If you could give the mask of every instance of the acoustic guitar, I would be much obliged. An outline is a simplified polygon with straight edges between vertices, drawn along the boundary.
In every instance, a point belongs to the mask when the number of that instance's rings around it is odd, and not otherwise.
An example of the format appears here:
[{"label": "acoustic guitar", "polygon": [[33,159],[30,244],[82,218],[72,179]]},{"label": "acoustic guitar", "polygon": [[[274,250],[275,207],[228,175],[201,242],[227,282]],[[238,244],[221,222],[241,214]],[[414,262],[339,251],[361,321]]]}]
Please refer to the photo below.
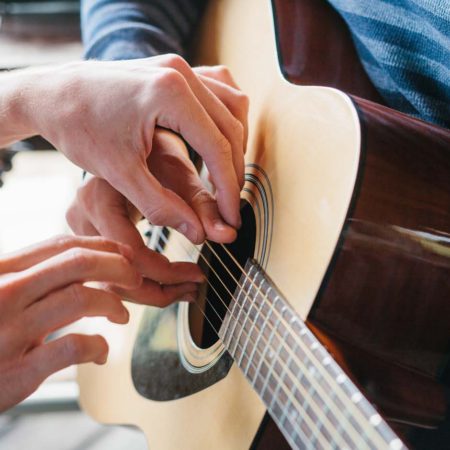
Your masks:
[{"label": "acoustic guitar", "polygon": [[[450,133],[366,100],[347,95],[335,88],[300,85],[291,82],[310,83],[306,70],[295,80],[302,57],[294,50],[300,46],[328,64],[330,57],[319,44],[312,47],[297,37],[298,21],[323,12],[317,1],[211,0],[200,33],[197,61],[203,64],[226,64],[250,99],[249,142],[246,157],[246,183],[242,193],[243,225],[235,242],[226,246],[209,242],[196,247],[174,231],[154,226],[148,244],[173,260],[198,261],[208,278],[195,304],[180,302],[163,310],[129,303],[130,321],[126,327],[108,324],[100,331],[110,342],[110,355],[105,366],[85,365],[78,370],[82,407],[99,422],[136,425],[145,432],[151,449],[339,448],[357,449],[449,448],[450,252]],[[328,84],[345,83],[362,68],[350,64],[337,67]],[[350,85],[359,93],[368,92],[368,98],[381,101],[367,79]],[[314,34],[333,36],[325,27]]]}]

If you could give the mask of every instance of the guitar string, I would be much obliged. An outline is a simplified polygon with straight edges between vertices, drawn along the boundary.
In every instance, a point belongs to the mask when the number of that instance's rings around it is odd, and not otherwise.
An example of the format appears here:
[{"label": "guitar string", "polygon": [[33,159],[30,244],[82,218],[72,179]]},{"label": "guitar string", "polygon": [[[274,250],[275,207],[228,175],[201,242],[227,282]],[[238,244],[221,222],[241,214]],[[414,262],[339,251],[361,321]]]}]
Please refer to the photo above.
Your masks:
[{"label": "guitar string", "polygon": [[[312,432],[318,441],[321,441],[320,437],[327,438],[314,420],[310,413],[305,410],[308,406],[314,413],[317,419],[320,419],[320,414],[316,413],[319,411],[323,414],[332,428],[333,425],[322,410],[316,408],[314,404],[310,401],[314,400],[314,396],[310,394],[304,386],[300,384],[301,391],[303,391],[303,398],[307,406],[301,404],[294,395],[293,397],[297,405],[297,412],[303,407],[303,408],[307,415],[307,419],[308,425]],[[278,399],[276,395],[276,391],[281,389],[289,399],[291,393],[285,389],[282,380],[282,376],[275,372],[271,371],[267,378],[269,378],[271,374],[274,375],[279,382],[277,389],[273,390],[271,386],[264,381],[266,381],[264,377],[258,370],[258,366],[252,359],[248,358],[249,363],[254,367],[256,376],[262,380],[266,387],[261,393],[263,398],[263,392],[267,389],[272,395],[272,399],[269,408],[270,410],[274,401],[283,409],[283,405]],[[219,333],[208,318],[204,310],[196,303],[195,304],[218,336],[219,336]],[[222,319],[211,301],[205,296],[207,303],[212,309],[220,321]],[[288,415],[287,418],[293,427],[294,431],[298,433],[295,429],[296,424],[301,432],[306,437],[300,425],[295,422],[293,423],[290,417]],[[243,356],[245,349],[245,345],[241,345],[239,340],[237,340],[234,352],[236,352],[238,346],[239,346]],[[322,426],[323,430],[327,431],[330,436],[334,435],[326,425]],[[220,297],[212,284],[208,282],[208,283],[220,299]],[[251,382],[255,388],[256,378]],[[344,443],[343,437],[339,436],[340,440]],[[247,338],[251,337],[246,331]],[[258,351],[261,357],[263,356],[259,350]],[[327,440],[325,444],[330,444]],[[248,371],[248,366],[246,370]]]},{"label": "guitar string", "polygon": [[[318,391],[322,392],[322,398],[326,397],[330,398],[333,403],[333,404],[337,409],[339,412],[339,405],[336,404],[334,396],[330,396],[323,388],[318,381],[313,377],[311,378],[307,376],[304,378],[307,378],[311,385],[316,385],[316,391]],[[230,295],[231,296],[231,300],[235,302],[236,303],[233,296],[222,280],[210,265],[208,261],[206,259],[197,248],[198,247],[193,246],[193,247],[199,254],[199,256],[201,256],[205,262],[209,267],[216,277],[219,280]],[[224,301],[217,292],[213,285],[207,281],[208,283],[215,292],[218,298],[222,303],[233,318],[238,319],[238,317],[235,317],[232,312],[226,305]],[[355,429],[349,418],[347,418],[344,414],[344,416],[346,420],[350,426],[350,430],[345,430],[349,433],[360,433],[358,432],[360,431]],[[304,373],[310,374],[309,373],[308,369],[302,361],[298,359],[295,353],[292,353],[299,363],[305,370]],[[290,377],[291,381],[298,386],[297,381],[298,381],[295,377],[295,375],[289,367],[289,370],[294,378]],[[183,251],[191,258],[188,251],[183,245],[179,242],[177,242],[178,245],[183,248]],[[334,415],[337,421],[338,420],[339,420],[340,415],[338,414],[334,411]],[[226,268],[225,264],[218,257],[216,253],[212,250],[215,254],[217,258],[222,264]],[[237,284],[242,290],[242,287],[236,280],[229,271],[228,271],[233,278]],[[335,381],[335,380],[330,377],[332,381],[332,383],[327,382],[330,386],[330,388],[331,388]],[[161,234],[161,238],[167,243],[167,238]],[[248,281],[254,286],[256,286],[253,281],[247,278]],[[254,344],[255,344],[249,335],[246,333],[248,337],[249,340]],[[348,398],[345,398],[344,401],[341,400],[342,403],[348,402]],[[362,429],[364,430],[364,425],[366,424],[362,423],[364,424],[360,424]],[[280,355],[276,355],[278,359],[282,362],[283,362],[279,356]],[[355,407],[357,413],[360,414],[362,413]],[[255,349],[256,350],[261,354],[258,348],[256,346]],[[301,388],[304,389],[304,386],[300,384]],[[329,420],[325,413],[325,416],[327,418],[328,422]],[[367,430],[366,433],[369,438],[370,437],[367,433]],[[355,441],[355,438],[352,438],[353,441]],[[245,271],[244,273],[243,271],[244,275],[246,275]],[[319,388],[321,389],[317,389],[317,385]],[[209,304],[212,305],[211,301]],[[352,405],[355,406],[353,403],[352,401]],[[322,411],[321,412],[321,414],[324,414]],[[356,430],[353,432],[352,429]],[[317,406],[317,402],[315,401],[315,402]],[[329,423],[333,426],[333,424]],[[363,419],[365,420],[364,416]],[[310,381],[313,380],[313,382]],[[343,439],[342,436],[341,439]]]},{"label": "guitar string", "polygon": [[[254,281],[248,278],[247,274],[240,264],[231,253],[223,244],[219,244],[226,252],[240,270],[246,279],[250,281],[251,285],[260,291],[260,289],[256,287],[256,285]],[[212,252],[213,252],[217,259],[227,271],[239,288],[243,290],[243,288],[236,279],[223,261],[215,251],[209,242],[205,240],[205,243]],[[327,376],[328,380],[328,384],[331,388],[335,381],[328,372],[324,371]],[[309,353],[311,359],[311,355],[320,365],[320,361],[321,362],[317,356],[307,348],[304,349]],[[221,278],[215,273],[216,276],[231,296],[231,300],[234,300],[234,296],[230,292],[224,284]],[[347,409],[354,409],[352,411],[362,415],[361,411],[357,408],[353,401],[351,404],[352,408]],[[343,394],[340,399],[343,404],[348,403],[348,398]],[[194,245],[193,247],[196,249],[200,256],[206,261],[205,257],[202,255],[200,250]],[[291,353],[298,362],[302,363],[302,361],[298,359],[295,353],[290,349]],[[363,423],[359,422],[362,429],[364,429],[364,424],[367,420],[363,415]],[[351,423],[349,418],[346,418],[348,423],[354,428],[357,433],[359,432]],[[250,306],[248,311],[246,315],[248,316],[254,303],[252,300],[252,305]],[[275,310],[276,314],[283,320],[284,320],[282,316]],[[377,430],[382,440],[385,440],[382,434]],[[302,364],[305,369],[308,368],[303,364]],[[295,376],[295,375],[291,370],[291,373]],[[188,253],[186,249],[183,250]],[[223,299],[220,299],[222,302],[223,304]],[[279,337],[281,337],[279,334],[278,332]],[[321,367],[319,364],[319,368]],[[322,391],[321,385],[320,385]],[[373,429],[376,430],[376,428]]]},{"label": "guitar string", "polygon": [[[339,399],[344,406],[347,404],[347,409],[349,413],[353,411],[354,418],[361,428],[369,438],[372,437],[372,439],[377,440],[381,439],[384,446],[387,441],[379,430],[373,426],[372,429],[375,433],[371,436],[366,429],[368,420],[358,408],[354,402],[348,403],[348,397],[345,393],[340,391],[341,386],[337,385],[340,399]],[[331,396],[314,377],[312,378],[313,382],[311,382],[311,378],[306,377],[310,383],[316,386],[316,390],[321,392],[322,399],[327,397],[331,399],[333,403],[339,410],[339,406],[336,402],[336,396]],[[337,381],[327,372],[321,370],[321,366],[319,365],[318,369],[322,374],[323,379],[326,379],[329,386],[335,392],[333,386]],[[351,429],[343,430],[352,433],[354,429],[357,435],[361,433],[344,413],[344,418]],[[301,359],[299,359],[292,349],[288,347],[288,350],[297,362],[305,369],[305,373],[309,373],[308,369]],[[320,364],[321,362],[317,356],[306,347],[304,349],[305,353],[308,353],[311,360],[315,359]],[[222,284],[231,296],[231,301],[236,303],[234,297],[218,275],[214,273],[216,277]],[[231,315],[233,317],[239,321],[239,312],[238,317],[234,317],[231,311],[227,308],[225,303],[216,292],[219,299]],[[260,290],[251,279],[248,278],[246,272],[242,271],[248,281],[258,290]],[[189,252],[181,243],[177,241],[178,245],[183,248],[183,251],[191,258]],[[205,258],[201,253],[196,246],[191,247],[196,250],[209,266],[209,264]],[[268,327],[275,331],[281,339],[281,337],[277,330],[269,322]],[[214,251],[217,258],[227,270],[226,266]],[[294,378],[294,385],[296,382],[295,373],[289,368]],[[277,315],[284,321],[285,321],[278,311],[274,310]],[[238,281],[233,277],[234,280],[241,289],[242,289]],[[254,344],[253,339],[249,340]],[[276,355],[278,359],[280,359],[279,355]],[[164,236],[164,238],[167,243],[167,239]],[[338,415],[334,414],[337,419]],[[247,316],[251,308],[250,306]],[[213,272],[215,271],[210,267]],[[260,332],[262,331],[257,327]],[[229,272],[231,276],[233,275]]]},{"label": "guitar string", "polygon": [[[329,444],[328,438],[324,433],[325,430],[331,438],[334,439],[333,434],[334,427],[332,430],[323,425],[319,428],[318,424],[314,422],[314,419],[306,409],[309,406],[318,419],[320,415],[314,410],[314,406],[311,401],[307,401],[308,393],[302,385],[302,390],[306,392],[305,398],[305,402],[308,406],[305,409],[305,406],[300,404],[294,396],[294,398],[298,406],[298,412],[303,407],[307,415],[302,417],[299,412],[300,419],[305,417],[309,423],[308,425],[313,433],[313,437],[320,441],[323,448],[327,448]],[[285,416],[285,420],[289,421],[295,433],[300,437],[299,430],[304,437],[303,443],[311,448],[309,443],[307,442],[312,438],[307,436],[299,423],[293,422],[291,416]],[[194,302],[195,305],[207,321],[214,332],[219,336],[219,332],[208,318],[205,312],[198,303]],[[283,406],[275,395],[276,390],[274,391],[270,385],[267,385],[267,390],[272,394],[272,398],[269,409],[273,408],[271,404],[275,401],[282,410]],[[221,320],[221,316],[217,311],[212,302],[205,296],[206,301],[220,320]],[[258,372],[256,364],[251,360],[248,361],[254,366],[256,375],[258,378],[259,376],[264,383],[265,380],[262,374]],[[283,391],[288,398],[290,396],[290,392],[282,387]],[[276,372],[274,374],[282,386],[281,378]],[[339,434],[339,439],[344,443],[345,443],[344,439]],[[238,341],[237,345],[244,351],[242,346]],[[320,413],[326,417],[328,416],[319,409]],[[215,290],[213,286],[208,282],[209,285]],[[334,426],[332,425],[328,418],[328,421],[332,427]],[[252,383],[254,386],[256,379]],[[159,248],[160,251],[164,249]],[[215,291],[217,296],[217,291]]]},{"label": "guitar string", "polygon": [[[307,419],[310,423],[309,426],[317,440],[325,440],[325,443],[329,445],[327,438],[323,432],[324,427],[319,428],[313,421],[313,419],[309,413],[305,411]],[[311,444],[309,442],[311,438],[307,436],[298,423],[292,421],[291,416],[285,416],[288,421],[290,422],[295,434],[300,437],[300,432],[304,438],[302,440],[307,447],[311,448]],[[275,392],[269,384],[266,388],[272,396],[269,409],[272,409],[272,403],[275,402],[283,410],[283,405],[275,395]],[[214,331],[218,336],[218,332],[208,318],[204,310],[196,303],[195,304]],[[209,301],[209,304],[220,320],[220,316]],[[264,381],[263,375],[255,371],[256,375]],[[254,388],[255,386],[256,379],[251,381]],[[257,367],[253,361],[250,361],[256,369]],[[294,443],[296,439],[290,436],[288,438],[292,439]],[[286,395],[290,394],[282,388]],[[316,429],[314,432],[311,422]],[[325,430],[331,435],[332,435],[328,429]],[[305,398],[305,403],[310,403],[306,400]],[[242,347],[238,344],[243,351]],[[279,378],[276,373],[277,379]],[[326,444],[324,448],[328,446]],[[208,302],[209,300],[205,297]]]},{"label": "guitar string", "polygon": [[[356,412],[355,419],[359,419],[361,420],[356,420],[361,428],[370,440],[371,436],[368,432],[366,428],[368,420],[357,407],[352,400],[351,408],[346,408],[351,411],[353,409],[354,416]],[[321,384],[313,377],[312,379],[307,376],[309,383],[316,386],[316,391],[322,396],[322,400],[327,397],[330,398],[333,403],[339,410],[339,406],[336,402],[336,397],[331,395],[325,391]],[[231,300],[236,303],[235,299],[228,289],[224,284],[222,280],[212,268],[208,262],[205,258],[195,246],[193,247],[205,261],[214,273],[216,277],[222,284],[231,296]],[[358,436],[361,430],[357,430],[351,421],[349,416],[348,418],[344,413],[344,418],[350,427],[350,428],[346,430],[348,435],[348,433],[354,433],[353,430],[354,429]],[[374,435],[372,435],[372,439],[381,439],[384,446],[387,441],[378,429],[372,426],[372,431],[375,431]],[[308,369],[302,360],[298,359],[297,355],[289,347],[289,350],[298,363],[305,369],[304,373],[308,373]],[[328,386],[332,389],[334,384],[336,380],[332,378],[328,372],[324,372],[326,376],[322,378],[328,378]],[[338,383],[338,392],[341,394],[340,402],[345,406],[346,403],[348,403],[348,397],[345,397],[345,393],[339,391],[340,387]],[[311,361],[314,358],[320,363],[319,359],[317,357],[314,353],[310,352],[308,348],[304,347],[305,353],[309,353]],[[216,291],[218,298],[222,303],[230,314],[233,317],[239,321],[239,312],[238,317],[234,317],[233,313],[227,308],[225,303]],[[294,383],[295,385],[298,380],[295,378],[295,374],[289,367],[289,370],[294,377],[294,379],[290,378]],[[246,276],[246,280],[248,281],[259,291],[254,282]],[[277,330],[273,328],[269,321],[269,328],[276,332],[281,339],[281,337]],[[276,314],[284,321],[283,317],[275,310]],[[248,338],[252,337],[247,334],[247,339],[251,341],[254,344],[253,340]],[[184,247],[183,249],[187,255],[188,254],[191,259],[191,257],[188,252]],[[219,257],[218,259],[217,254],[216,255],[217,259],[226,267]],[[242,289],[242,286],[235,280],[238,286]],[[279,354],[276,354],[277,358],[280,359]],[[337,420],[339,416],[334,413]],[[247,312],[248,317],[248,313],[251,309],[251,306]],[[177,243],[181,246],[180,242]],[[244,271],[243,274],[247,275]],[[215,290],[213,286],[211,287]],[[254,303],[252,300],[252,304]]]}]

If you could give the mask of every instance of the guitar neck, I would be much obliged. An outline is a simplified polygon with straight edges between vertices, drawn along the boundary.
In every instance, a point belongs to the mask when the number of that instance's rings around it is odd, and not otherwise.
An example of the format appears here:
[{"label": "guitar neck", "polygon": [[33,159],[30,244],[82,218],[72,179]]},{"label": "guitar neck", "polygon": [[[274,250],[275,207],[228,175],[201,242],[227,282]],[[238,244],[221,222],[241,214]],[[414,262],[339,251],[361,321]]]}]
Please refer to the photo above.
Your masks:
[{"label": "guitar neck", "polygon": [[235,292],[228,312],[220,330],[219,335],[228,351],[261,398],[280,430],[293,448],[321,448],[402,449],[406,447],[347,376],[287,302],[257,264],[249,259]]}]

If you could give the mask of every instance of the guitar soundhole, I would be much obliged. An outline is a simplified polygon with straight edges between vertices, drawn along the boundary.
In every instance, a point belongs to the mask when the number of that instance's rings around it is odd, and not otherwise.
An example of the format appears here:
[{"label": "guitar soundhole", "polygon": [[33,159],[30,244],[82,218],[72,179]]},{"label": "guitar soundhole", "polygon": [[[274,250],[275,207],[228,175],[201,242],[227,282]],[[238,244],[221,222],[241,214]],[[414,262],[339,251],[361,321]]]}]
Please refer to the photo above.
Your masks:
[{"label": "guitar soundhole", "polygon": [[202,288],[196,305],[190,305],[189,315],[191,334],[197,346],[204,348],[208,348],[218,340],[218,331],[226,314],[227,309],[231,307],[231,298],[242,275],[242,271],[248,258],[253,257],[255,249],[256,222],[253,209],[249,203],[243,200],[241,208],[242,226],[238,233],[237,239],[233,243],[224,245],[211,242],[204,245],[198,263],[206,275],[208,280]]}]

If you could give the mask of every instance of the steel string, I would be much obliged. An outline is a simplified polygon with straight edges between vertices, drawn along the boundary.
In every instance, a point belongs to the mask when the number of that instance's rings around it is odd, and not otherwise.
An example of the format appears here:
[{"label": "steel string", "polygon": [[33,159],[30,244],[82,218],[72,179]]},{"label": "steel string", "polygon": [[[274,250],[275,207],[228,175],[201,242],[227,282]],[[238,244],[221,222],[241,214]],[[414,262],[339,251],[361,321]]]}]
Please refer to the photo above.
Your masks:
[{"label": "steel string", "polygon": [[[334,399],[335,397],[329,395],[317,381],[314,377],[310,378],[307,374],[308,379],[312,385],[316,385],[316,392],[322,391],[322,398],[329,397],[332,401],[334,405],[339,412],[339,408]],[[197,247],[193,246],[200,256],[205,262],[230,295],[231,301],[236,302],[233,295],[214,269],[211,266],[208,261]],[[243,289],[239,282],[235,278],[229,270],[225,263],[219,258],[217,254],[208,242],[206,240],[206,243],[210,249],[236,283],[239,288]],[[227,306],[224,300],[220,296],[217,291],[211,283],[207,279],[207,281],[210,286],[214,291],[221,302],[226,309],[234,319],[238,319]],[[303,362],[297,357],[295,353],[290,349],[294,357],[298,362],[304,369],[304,373],[308,374],[309,372],[307,368]],[[235,259],[233,255],[221,244],[222,246],[227,252],[244,275],[247,275],[240,265]],[[358,433],[360,431],[355,429],[353,424],[349,421],[351,420],[345,416],[344,416],[346,420],[350,426],[355,431],[345,430],[353,434]],[[290,377],[291,380],[298,386],[297,380],[295,377],[295,375],[289,367],[290,372],[294,378]],[[326,415],[322,410],[318,409],[332,427],[335,427],[330,421]],[[179,241],[178,244],[186,254],[190,257],[189,252]],[[328,382],[331,388],[335,381],[327,372],[323,372],[332,380],[332,383]],[[247,279],[259,292],[260,290],[255,284],[252,280],[247,278]],[[269,327],[281,337],[277,330],[268,323]],[[356,434],[357,438],[352,437],[351,439],[355,442],[361,437]],[[340,416],[334,410],[334,415],[338,421]],[[219,315],[208,298],[207,300],[213,308],[216,314]],[[166,244],[167,243],[167,239],[164,235],[160,235]],[[247,333],[246,333],[249,340],[254,344],[256,344]],[[362,414],[361,413],[352,402],[352,406],[355,406],[355,409],[358,414]],[[349,401],[345,397],[344,400],[340,399],[344,404]],[[254,349],[262,356],[263,356],[257,347]],[[283,362],[277,353],[276,356],[281,362]],[[305,390],[304,386],[300,384],[302,390]],[[365,428],[363,423],[361,427],[364,431]],[[317,361],[317,357],[312,353],[312,354]],[[212,327],[217,334],[219,332]],[[202,311],[203,314],[206,318],[206,314]],[[279,317],[279,313],[275,310],[275,311]],[[257,327],[260,332],[263,331]],[[239,347],[243,350],[242,346]],[[294,400],[298,403],[297,399]],[[318,407],[316,400],[315,402]],[[284,319],[281,317],[282,321]],[[209,320],[207,321],[211,324]],[[341,436],[339,437],[343,440]],[[239,342],[236,344],[239,345]],[[364,442],[366,445],[368,444]],[[248,299],[248,293],[247,296]]]}]

